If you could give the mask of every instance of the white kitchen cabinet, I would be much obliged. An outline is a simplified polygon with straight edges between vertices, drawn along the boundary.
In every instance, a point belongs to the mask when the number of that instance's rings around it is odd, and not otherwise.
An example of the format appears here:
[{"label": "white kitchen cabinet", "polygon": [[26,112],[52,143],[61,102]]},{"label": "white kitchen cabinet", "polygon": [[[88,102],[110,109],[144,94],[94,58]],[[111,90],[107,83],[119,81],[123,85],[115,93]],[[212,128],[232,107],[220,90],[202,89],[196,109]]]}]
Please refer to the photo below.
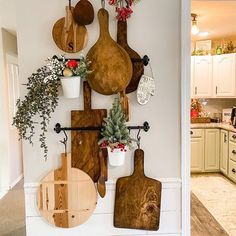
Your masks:
[{"label": "white kitchen cabinet", "polygon": [[213,85],[212,72],[212,56],[195,56],[194,59],[193,78],[193,84],[194,94],[194,98],[208,98],[213,96],[212,89]]},{"label": "white kitchen cabinet", "polygon": [[228,165],[229,143],[229,135],[228,131],[224,130],[221,130],[220,133],[220,170],[223,174],[228,175]]},{"label": "white kitchen cabinet", "polygon": [[210,172],[219,171],[220,168],[219,163],[220,163],[219,156],[219,149],[220,145],[219,138],[219,129],[205,129],[205,154],[204,171],[206,172]]},{"label": "white kitchen cabinet", "polygon": [[217,55],[213,56],[213,83],[214,87],[213,89],[214,97],[235,97],[236,95],[236,75],[235,66],[236,68],[235,59],[236,55],[234,54],[224,54],[222,55]]},{"label": "white kitchen cabinet", "polygon": [[191,98],[194,98],[194,85],[193,81],[194,75],[194,64],[195,58],[193,55],[191,58],[191,79],[190,83],[191,89]]},{"label": "white kitchen cabinet", "polygon": [[191,132],[191,172],[202,172],[203,165],[204,159],[204,130],[202,129],[192,129]]}]

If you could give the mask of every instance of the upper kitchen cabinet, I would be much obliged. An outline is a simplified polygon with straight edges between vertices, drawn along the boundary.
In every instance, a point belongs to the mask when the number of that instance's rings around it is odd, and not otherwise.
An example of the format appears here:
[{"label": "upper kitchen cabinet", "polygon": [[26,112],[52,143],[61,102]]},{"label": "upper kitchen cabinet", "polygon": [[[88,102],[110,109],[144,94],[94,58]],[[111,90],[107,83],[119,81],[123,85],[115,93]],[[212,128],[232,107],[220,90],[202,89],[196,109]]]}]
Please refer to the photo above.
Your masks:
[{"label": "upper kitchen cabinet", "polygon": [[[214,85],[213,89],[214,97],[235,97],[236,95],[236,90],[235,92],[236,85],[236,81],[235,66],[236,68],[235,59],[235,54],[222,54],[224,55],[219,55],[213,56],[213,85]],[[208,87],[207,85],[206,88]]]},{"label": "upper kitchen cabinet", "polygon": [[196,56],[194,57],[193,76],[193,87],[194,97],[197,98],[207,98],[212,97],[212,85],[213,87],[212,80],[212,56]]}]

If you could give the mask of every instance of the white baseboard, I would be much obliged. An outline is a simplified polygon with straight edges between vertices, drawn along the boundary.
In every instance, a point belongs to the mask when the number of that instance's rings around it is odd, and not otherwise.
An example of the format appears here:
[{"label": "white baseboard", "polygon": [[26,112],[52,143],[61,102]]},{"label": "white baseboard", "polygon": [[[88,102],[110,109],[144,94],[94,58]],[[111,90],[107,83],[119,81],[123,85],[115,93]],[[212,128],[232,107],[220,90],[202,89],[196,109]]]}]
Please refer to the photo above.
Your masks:
[{"label": "white baseboard", "polygon": [[18,182],[22,180],[24,176],[23,177],[23,172],[19,177],[10,184],[10,189],[12,189]]},{"label": "white baseboard", "polygon": [[27,236],[39,236],[43,235],[48,236],[73,236],[77,235],[94,236],[142,236],[146,235],[161,236],[181,236],[181,179],[159,179],[162,183],[162,197],[161,210],[160,229],[157,231],[147,231],[127,229],[120,229],[113,227],[113,215],[115,188],[115,180],[106,182],[107,189],[107,193],[104,199],[99,198],[97,207],[92,217],[84,224],[78,227],[67,229],[56,228],[47,223],[40,215],[37,209],[36,199],[39,183],[25,183],[24,187],[25,189],[26,215],[26,220]]}]

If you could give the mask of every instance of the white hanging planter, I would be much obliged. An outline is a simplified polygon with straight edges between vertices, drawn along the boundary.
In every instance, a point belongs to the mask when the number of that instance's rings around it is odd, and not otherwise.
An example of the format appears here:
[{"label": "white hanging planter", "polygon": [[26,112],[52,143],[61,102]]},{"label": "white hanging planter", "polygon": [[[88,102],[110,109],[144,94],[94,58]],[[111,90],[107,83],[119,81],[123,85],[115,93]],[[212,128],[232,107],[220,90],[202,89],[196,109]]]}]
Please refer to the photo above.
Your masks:
[{"label": "white hanging planter", "polygon": [[64,97],[67,98],[78,98],[80,95],[80,86],[81,80],[80,76],[74,76],[70,77],[60,77],[63,93]]},{"label": "white hanging planter", "polygon": [[125,151],[121,151],[119,148],[115,149],[113,149],[113,152],[110,147],[107,147],[108,152],[109,164],[112,166],[122,166],[124,164],[125,160],[125,153],[126,153]]}]

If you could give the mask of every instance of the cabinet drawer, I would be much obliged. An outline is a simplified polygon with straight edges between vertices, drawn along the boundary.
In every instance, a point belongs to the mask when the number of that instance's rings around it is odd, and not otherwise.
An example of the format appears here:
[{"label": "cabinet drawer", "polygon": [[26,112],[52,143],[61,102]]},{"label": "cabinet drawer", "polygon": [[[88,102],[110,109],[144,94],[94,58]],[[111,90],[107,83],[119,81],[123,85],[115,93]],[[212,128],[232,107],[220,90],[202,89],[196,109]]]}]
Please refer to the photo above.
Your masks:
[{"label": "cabinet drawer", "polygon": [[231,133],[230,131],[229,136],[230,141],[231,141],[236,143],[236,133],[232,132]]},{"label": "cabinet drawer", "polygon": [[229,178],[233,180],[235,183],[236,181],[236,162],[235,162],[231,160],[229,162]]},{"label": "cabinet drawer", "polygon": [[236,143],[235,143],[231,141],[229,143],[229,158],[234,161],[236,162]]},{"label": "cabinet drawer", "polygon": [[192,139],[193,138],[199,138],[203,136],[203,129],[191,129],[190,134]]}]

